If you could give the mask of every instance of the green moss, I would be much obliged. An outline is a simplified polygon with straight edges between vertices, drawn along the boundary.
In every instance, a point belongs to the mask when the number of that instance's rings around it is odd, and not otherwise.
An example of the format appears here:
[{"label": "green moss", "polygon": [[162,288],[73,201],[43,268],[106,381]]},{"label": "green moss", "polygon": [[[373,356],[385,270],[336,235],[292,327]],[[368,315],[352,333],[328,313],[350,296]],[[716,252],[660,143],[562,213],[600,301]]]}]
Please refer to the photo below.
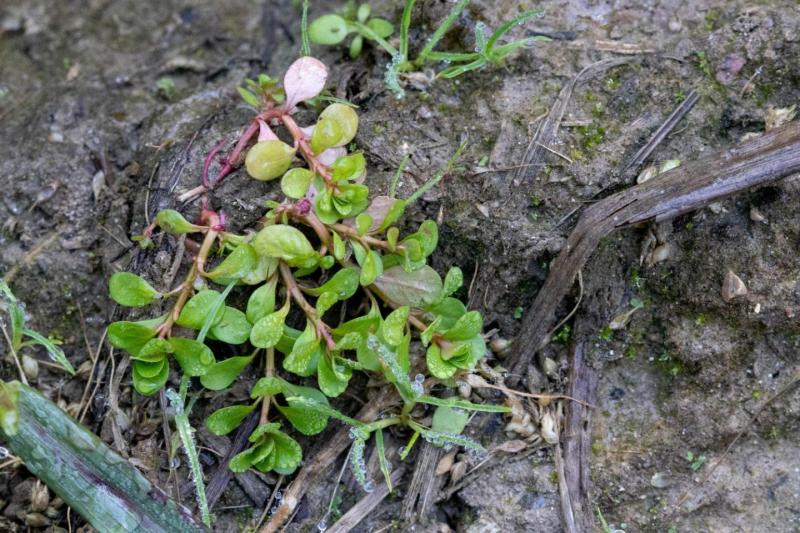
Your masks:
[{"label": "green moss", "polygon": [[606,79],[606,81],[605,85],[607,90],[611,91],[615,91],[620,87],[621,83],[618,77],[615,77],[611,76]]},{"label": "green moss", "polygon": [[711,32],[715,30],[719,27],[719,23],[722,16],[722,11],[718,9],[714,8],[709,10],[706,14],[704,18],[704,27],[707,32]]}]

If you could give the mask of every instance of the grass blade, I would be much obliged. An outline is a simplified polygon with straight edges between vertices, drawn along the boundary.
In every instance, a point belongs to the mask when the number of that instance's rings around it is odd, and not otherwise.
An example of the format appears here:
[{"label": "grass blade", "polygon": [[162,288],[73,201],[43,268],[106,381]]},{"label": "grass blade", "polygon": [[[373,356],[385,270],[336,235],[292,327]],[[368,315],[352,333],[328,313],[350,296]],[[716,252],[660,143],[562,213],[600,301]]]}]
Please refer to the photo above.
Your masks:
[{"label": "grass blade", "polygon": [[449,30],[457,18],[471,0],[459,0],[453,7],[451,11],[442,23],[436,30],[433,35],[428,41],[423,49],[417,58],[416,63],[420,64],[428,58],[428,55]]}]

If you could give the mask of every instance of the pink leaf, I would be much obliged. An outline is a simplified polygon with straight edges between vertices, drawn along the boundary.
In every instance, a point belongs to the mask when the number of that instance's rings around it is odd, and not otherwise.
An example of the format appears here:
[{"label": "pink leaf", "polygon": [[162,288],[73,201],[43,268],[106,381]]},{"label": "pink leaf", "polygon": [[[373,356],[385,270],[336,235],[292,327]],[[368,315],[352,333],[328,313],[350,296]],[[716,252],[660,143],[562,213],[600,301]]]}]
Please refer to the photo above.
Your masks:
[{"label": "pink leaf", "polygon": [[279,140],[277,136],[262,119],[258,119],[259,127],[259,131],[258,142],[270,140]]},{"label": "pink leaf", "polygon": [[343,147],[334,147],[326,150],[317,156],[317,160],[323,164],[327,166],[331,165],[339,158],[347,155],[347,150]]},{"label": "pink leaf", "polygon": [[284,77],[284,88],[286,95],[286,99],[284,105],[284,109],[291,111],[298,103],[315,97],[321,93],[328,75],[327,67],[320,61],[311,57],[302,57],[294,62],[287,71]]}]

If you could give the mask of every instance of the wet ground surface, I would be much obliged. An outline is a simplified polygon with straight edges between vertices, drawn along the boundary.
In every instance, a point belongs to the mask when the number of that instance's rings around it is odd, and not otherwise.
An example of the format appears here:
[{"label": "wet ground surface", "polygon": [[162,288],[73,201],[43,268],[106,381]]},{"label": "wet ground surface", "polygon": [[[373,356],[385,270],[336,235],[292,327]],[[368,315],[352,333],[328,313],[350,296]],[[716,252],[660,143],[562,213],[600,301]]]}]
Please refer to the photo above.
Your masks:
[{"label": "wet ground surface", "polygon": [[[651,158],[655,161],[693,159],[767,128],[771,110],[795,106],[800,92],[800,15],[796,2],[585,1],[528,3],[473,1],[446,45],[471,49],[472,28],[479,20],[492,27],[522,7],[543,8],[544,16],[514,31],[535,30],[555,38],[521,51],[503,66],[480,70],[453,81],[440,80],[398,102],[382,83],[386,55],[373,50],[350,62],[342,49],[313,49],[332,69],[331,85],[362,107],[358,142],[368,156],[370,187],[383,191],[402,156],[411,154],[410,170],[400,188],[402,197],[442,166],[464,139],[469,145],[457,169],[408,213],[409,222],[441,217],[443,228],[434,267],[458,264],[474,282],[469,300],[505,338],[512,338],[571,226],[562,219],[583,204],[632,184],[617,172],[693,88],[702,98]],[[5,2],[0,8],[0,216],[0,265],[39,331],[59,338],[76,367],[88,360],[108,322],[121,316],[104,293],[108,276],[119,269],[135,269],[158,281],[171,269],[175,250],[165,241],[153,253],[138,253],[130,241],[176,193],[196,186],[205,154],[222,138],[233,140],[249,115],[234,93],[243,78],[266,70],[277,77],[298,54],[299,12],[293,5],[273,2],[138,2],[134,1]],[[573,337],[587,341],[590,362],[601,375],[593,421],[592,502],[612,528],[634,531],[792,531],[800,529],[800,397],[795,388],[772,400],[798,373],[800,181],[795,177],[669,222],[657,229],[670,253],[654,266],[640,265],[639,255],[649,228],[624,231],[604,241],[583,272],[584,296]],[[561,531],[557,480],[549,447],[499,455],[416,526],[417,531]],[[127,375],[120,378],[118,410],[109,406],[112,366],[102,350],[102,381],[86,421],[111,443],[114,423],[125,437],[115,445],[162,485],[169,485],[157,403],[132,394]],[[529,140],[563,86],[587,65],[612,56],[629,60],[578,84],[545,167],[518,169]],[[249,227],[261,216],[264,200],[278,197],[277,183],[256,183],[237,172],[212,194],[212,205],[225,208],[234,229]],[[23,469],[4,469],[0,480],[4,530],[23,530],[31,481]],[[219,503],[219,531],[237,530],[261,512],[235,482]],[[43,366],[36,386],[68,407],[80,401],[86,381]],[[329,501],[338,469],[309,494],[291,528],[301,532],[315,527]],[[546,349],[558,373],[529,379],[535,390],[560,390],[567,347],[555,342]],[[395,526],[401,498],[391,497],[363,525],[364,531]],[[473,431],[487,447],[506,441],[502,423],[487,416],[475,420]],[[254,376],[247,376],[225,396],[208,396],[197,416],[246,395]],[[420,2],[413,27],[428,27],[447,12],[446,2]],[[726,303],[719,291],[728,269],[745,281],[748,294]],[[630,308],[632,297],[645,303],[623,330],[609,331],[608,322]],[[340,509],[344,510],[361,495],[346,476]],[[397,21],[401,8],[387,3],[373,5],[375,12]],[[14,377],[12,362],[2,350],[5,378]],[[312,5],[312,17],[325,12],[323,6]],[[263,478],[265,493],[275,479]],[[54,522],[65,527],[63,511]]]}]

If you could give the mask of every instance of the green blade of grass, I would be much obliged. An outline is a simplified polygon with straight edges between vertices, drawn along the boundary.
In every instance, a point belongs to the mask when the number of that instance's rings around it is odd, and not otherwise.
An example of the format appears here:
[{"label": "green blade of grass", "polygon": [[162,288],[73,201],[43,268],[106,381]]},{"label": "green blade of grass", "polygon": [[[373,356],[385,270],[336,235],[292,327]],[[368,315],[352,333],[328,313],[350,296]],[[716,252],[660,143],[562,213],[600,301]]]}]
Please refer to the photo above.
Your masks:
[{"label": "green blade of grass", "polygon": [[492,34],[488,39],[486,47],[487,53],[491,53],[492,50],[497,41],[514,26],[520,24],[526,20],[535,17],[540,17],[544,14],[542,10],[532,10],[525,12],[520,15],[501,24]]},{"label": "green blade of grass", "polygon": [[428,59],[428,55],[449,30],[457,18],[471,0],[459,0],[453,7],[448,15],[442,23],[436,30],[431,38],[427,42],[425,46],[418,56],[415,62],[420,65]]},{"label": "green blade of grass", "polygon": [[401,19],[400,38],[400,53],[404,62],[408,60],[408,43],[409,31],[411,20],[411,13],[416,0],[407,0]]}]

